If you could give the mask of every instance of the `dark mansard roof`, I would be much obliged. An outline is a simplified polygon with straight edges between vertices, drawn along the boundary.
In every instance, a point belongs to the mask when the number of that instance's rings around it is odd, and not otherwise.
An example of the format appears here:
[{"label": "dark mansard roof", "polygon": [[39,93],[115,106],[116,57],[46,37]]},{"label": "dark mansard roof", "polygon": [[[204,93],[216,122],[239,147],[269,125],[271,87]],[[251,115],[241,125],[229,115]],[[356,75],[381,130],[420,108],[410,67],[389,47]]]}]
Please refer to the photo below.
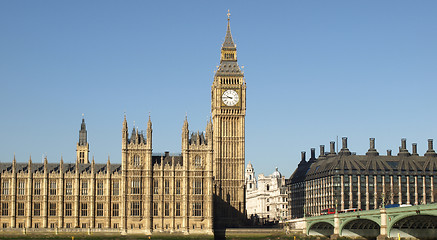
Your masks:
[{"label": "dark mansard roof", "polygon": [[411,154],[405,149],[401,149],[397,156],[386,155],[382,156],[374,149],[369,150],[365,155],[357,155],[353,154],[347,150],[343,150],[338,153],[326,153],[316,159],[311,159],[307,161],[303,158],[296,169],[287,182],[290,184],[302,182],[306,180],[310,180],[328,176],[345,174],[370,175],[376,174],[377,175],[408,175],[412,174],[429,175],[433,175],[437,173],[437,156],[433,149],[429,149],[425,156],[419,156],[417,153]]},{"label": "dark mansard roof", "polygon": [[[16,163],[16,173],[22,172],[27,173],[29,172],[29,163]],[[60,169],[60,164],[56,163],[47,163],[47,171],[50,173],[59,173]],[[63,163],[63,173],[71,172],[72,173],[76,173],[76,164],[68,163]],[[44,171],[44,163],[32,163],[31,167],[31,171],[34,173],[40,172],[43,173]],[[91,164],[78,164],[78,173],[91,173]],[[8,172],[12,172],[13,163],[0,163],[0,173]],[[108,169],[106,164],[95,164],[94,169],[96,173],[107,173]],[[110,173],[121,172],[121,164],[110,164]]]}]

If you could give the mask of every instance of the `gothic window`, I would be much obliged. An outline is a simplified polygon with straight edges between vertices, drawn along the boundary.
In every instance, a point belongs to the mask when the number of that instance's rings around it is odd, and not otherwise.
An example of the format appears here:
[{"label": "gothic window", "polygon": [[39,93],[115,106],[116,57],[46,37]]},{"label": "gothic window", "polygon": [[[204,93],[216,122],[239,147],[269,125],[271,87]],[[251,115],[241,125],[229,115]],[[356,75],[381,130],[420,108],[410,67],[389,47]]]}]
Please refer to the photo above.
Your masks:
[{"label": "gothic window", "polygon": [[103,211],[104,213],[103,208],[103,203],[97,203],[97,208],[96,215],[99,216],[103,216]]},{"label": "gothic window", "polygon": [[119,195],[119,181],[113,181],[113,184],[112,195],[116,196]]},{"label": "gothic window", "polygon": [[20,216],[24,216],[24,202],[18,202],[17,205],[17,215]]},{"label": "gothic window", "polygon": [[57,181],[54,180],[50,181],[50,189],[49,191],[50,195],[56,195],[56,182]]},{"label": "gothic window", "polygon": [[136,201],[135,202],[131,202],[131,216],[140,216],[140,202]]},{"label": "gothic window", "polygon": [[78,162],[83,163],[85,162],[84,159],[84,152],[80,152],[79,155],[80,161]]},{"label": "gothic window", "polygon": [[3,179],[2,186],[2,195],[9,195],[9,181],[10,180],[6,179],[4,181]]},{"label": "gothic window", "polygon": [[26,181],[22,180],[18,182],[18,195],[24,195],[25,193],[25,182]]},{"label": "gothic window", "polygon": [[158,188],[158,184],[159,186],[158,181],[159,180],[154,180],[153,183],[153,188],[154,194],[158,194],[159,193]]},{"label": "gothic window", "polygon": [[2,208],[2,216],[8,216],[8,208],[9,210],[8,205],[9,207],[8,203],[4,203],[4,202],[1,204]]},{"label": "gothic window", "polygon": [[49,215],[52,216],[56,216],[56,203],[50,203],[49,208]]},{"label": "gothic window", "polygon": [[88,195],[88,181],[86,180],[82,180],[81,189],[81,195]]},{"label": "gothic window", "polygon": [[88,203],[81,203],[81,216],[87,216],[88,211],[87,204]]},{"label": "gothic window", "polygon": [[103,195],[103,180],[98,180],[97,183],[97,191],[96,195],[101,195],[99,196]]},{"label": "gothic window", "polygon": [[70,181],[66,181],[66,190],[65,194],[68,195],[72,195],[72,182]]},{"label": "gothic window", "polygon": [[140,185],[140,180],[138,179],[133,179],[131,183],[132,184],[131,189],[131,194],[141,194],[140,187],[141,183]]},{"label": "gothic window", "polygon": [[194,194],[202,194],[202,179],[194,179]]},{"label": "gothic window", "polygon": [[158,203],[154,202],[153,205],[153,216],[158,216]]},{"label": "gothic window", "polygon": [[252,183],[249,183],[249,189],[253,188],[252,187]]},{"label": "gothic window", "polygon": [[268,183],[266,186],[266,190],[269,191],[270,187]]},{"label": "gothic window", "polygon": [[65,206],[65,216],[71,216],[72,214],[72,203],[66,203]]},{"label": "gothic window", "polygon": [[175,205],[176,211],[175,209],[175,214],[176,216],[180,216],[181,214],[181,209],[180,208],[181,206],[179,202],[178,201]]},{"label": "gothic window", "polygon": [[136,155],[134,155],[133,158],[133,165],[136,166],[140,166],[141,162],[140,160],[140,156]]},{"label": "gothic window", "polygon": [[41,207],[40,203],[34,203],[34,216],[40,216],[40,205]]},{"label": "gothic window", "polygon": [[34,184],[34,195],[40,195],[41,191],[41,182],[39,181],[35,181]]},{"label": "gothic window", "polygon": [[115,216],[119,216],[119,203],[113,203],[112,206],[112,216],[117,217]]},{"label": "gothic window", "polygon": [[176,180],[175,186],[176,185],[175,189],[175,193],[178,194],[179,194],[182,192],[180,191],[181,187],[181,181],[180,180]]},{"label": "gothic window", "polygon": [[202,203],[200,202],[194,202],[192,208],[192,216],[202,216]]},{"label": "gothic window", "polygon": [[164,214],[165,216],[169,216],[169,211],[170,213],[169,207],[169,203],[167,202],[165,202],[164,207]]},{"label": "gothic window", "polygon": [[249,175],[249,180],[252,180],[252,175]]},{"label": "gothic window", "polygon": [[164,190],[165,194],[169,194],[169,181],[167,178],[164,182]]},{"label": "gothic window", "polygon": [[198,155],[196,155],[195,158],[195,164],[194,162],[195,167],[201,167],[202,165],[202,160],[200,156]]}]

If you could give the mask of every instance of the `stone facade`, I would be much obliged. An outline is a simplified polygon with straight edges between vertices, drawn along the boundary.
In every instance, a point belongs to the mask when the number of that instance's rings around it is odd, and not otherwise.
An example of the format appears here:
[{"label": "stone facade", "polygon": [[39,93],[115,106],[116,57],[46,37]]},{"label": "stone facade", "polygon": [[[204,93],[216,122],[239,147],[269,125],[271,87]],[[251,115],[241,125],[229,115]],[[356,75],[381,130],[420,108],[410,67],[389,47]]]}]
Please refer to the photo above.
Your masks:
[{"label": "stone facade", "polygon": [[239,225],[245,216],[245,193],[244,189],[245,133],[246,87],[243,74],[237,63],[236,47],[231,36],[229,18],[225,40],[222,46],[220,65],[216,72],[211,90],[211,109],[212,119],[208,122],[204,132],[190,132],[186,117],[182,127],[182,139],[181,154],[172,155],[168,153],[159,156],[152,153],[152,123],[149,116],[146,132],[134,128],[130,135],[125,115],[122,126],[122,153],[121,164],[112,164],[109,159],[106,164],[96,164],[93,159],[89,162],[89,147],[85,123],[83,119],[77,145],[77,158],[75,163],[64,163],[62,157],[59,163],[48,163],[47,158],[40,164],[32,163],[31,159],[26,163],[17,163],[14,155],[13,163],[0,163],[0,228],[48,229],[100,229],[127,232],[175,232],[212,234],[214,228]]},{"label": "stone facade", "polygon": [[246,182],[246,197],[247,215],[256,223],[263,223],[267,221],[279,221],[286,220],[288,216],[287,188],[285,184],[285,178],[277,169],[271,175],[267,176],[259,173],[258,178],[255,178],[255,172],[251,163],[249,163],[246,168],[245,178]]},{"label": "stone facade", "polygon": [[311,149],[311,158],[307,161],[305,157],[305,152],[302,152],[302,159],[295,171],[287,182],[289,193],[289,213],[292,218],[320,215],[322,209],[335,208],[339,211],[344,211],[348,209],[359,209],[366,210],[377,209],[383,204],[402,204],[413,205],[431,203],[435,202],[437,195],[437,179],[435,175],[437,171],[437,155],[433,148],[433,139],[428,139],[428,151],[421,157],[417,152],[417,144],[412,143],[412,154],[407,150],[406,139],[402,139],[397,156],[393,156],[391,150],[387,150],[387,155],[381,156],[375,148],[375,139],[370,137],[370,147],[366,155],[357,155],[349,151],[347,144],[347,138],[342,138],[342,149],[337,153],[335,149],[335,142],[330,142],[330,152],[324,152],[324,145],[320,145],[320,156],[315,158],[315,148]]}]

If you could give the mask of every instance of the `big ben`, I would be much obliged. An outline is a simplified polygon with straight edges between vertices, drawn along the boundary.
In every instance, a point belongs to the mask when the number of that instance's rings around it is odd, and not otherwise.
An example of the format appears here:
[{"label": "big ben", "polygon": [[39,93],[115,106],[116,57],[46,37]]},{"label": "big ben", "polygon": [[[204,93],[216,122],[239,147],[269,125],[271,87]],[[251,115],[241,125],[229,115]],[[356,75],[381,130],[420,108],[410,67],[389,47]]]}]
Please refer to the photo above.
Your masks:
[{"label": "big ben", "polygon": [[244,176],[245,154],[245,125],[246,103],[246,85],[243,73],[238,64],[236,46],[231,35],[229,11],[226,35],[221,50],[220,65],[215,73],[214,80],[211,91],[212,97],[211,109],[213,124],[213,135],[214,161],[213,165],[215,204],[215,222],[221,226],[238,225],[245,216],[245,191]]}]

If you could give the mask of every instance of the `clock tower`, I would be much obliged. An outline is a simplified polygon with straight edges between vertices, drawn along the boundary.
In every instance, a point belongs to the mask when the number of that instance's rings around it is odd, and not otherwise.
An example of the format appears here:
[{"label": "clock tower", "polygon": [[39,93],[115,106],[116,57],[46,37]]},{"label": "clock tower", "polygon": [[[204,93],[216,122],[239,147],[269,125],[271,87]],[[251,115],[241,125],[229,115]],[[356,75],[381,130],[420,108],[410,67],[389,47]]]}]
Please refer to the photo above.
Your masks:
[{"label": "clock tower", "polygon": [[245,155],[245,126],[246,104],[246,84],[244,79],[244,75],[238,64],[236,46],[233,41],[230,28],[230,15],[228,10],[228,17],[227,30],[224,42],[221,49],[220,65],[215,73],[214,80],[211,90],[212,98],[211,108],[213,124],[213,136],[214,160],[213,164],[215,207],[215,220],[219,226],[239,225],[245,217],[245,184],[244,177]]}]

